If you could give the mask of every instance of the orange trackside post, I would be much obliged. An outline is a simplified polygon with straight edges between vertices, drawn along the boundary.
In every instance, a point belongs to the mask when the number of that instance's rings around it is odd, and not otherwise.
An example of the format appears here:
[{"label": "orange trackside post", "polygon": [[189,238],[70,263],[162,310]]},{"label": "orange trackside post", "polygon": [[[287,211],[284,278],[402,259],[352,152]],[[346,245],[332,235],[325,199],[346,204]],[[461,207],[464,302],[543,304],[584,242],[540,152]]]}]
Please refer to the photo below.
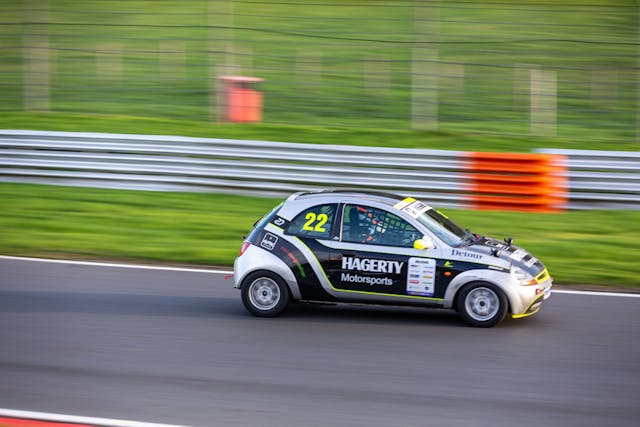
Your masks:
[{"label": "orange trackside post", "polygon": [[542,154],[472,152],[467,154],[467,171],[468,181],[467,186],[472,207],[478,209],[510,210],[536,212],[556,212],[565,208],[567,197],[566,172],[566,161],[562,156]]},{"label": "orange trackside post", "polygon": [[230,89],[229,96],[229,105],[228,120],[232,122],[260,122],[262,119],[262,94],[256,90],[239,87],[234,87]]},{"label": "orange trackside post", "polygon": [[223,120],[231,122],[240,122],[244,123],[251,122],[259,122],[262,120],[263,100],[263,94],[254,88],[253,85],[264,80],[260,78],[240,76],[221,76],[223,91]]}]

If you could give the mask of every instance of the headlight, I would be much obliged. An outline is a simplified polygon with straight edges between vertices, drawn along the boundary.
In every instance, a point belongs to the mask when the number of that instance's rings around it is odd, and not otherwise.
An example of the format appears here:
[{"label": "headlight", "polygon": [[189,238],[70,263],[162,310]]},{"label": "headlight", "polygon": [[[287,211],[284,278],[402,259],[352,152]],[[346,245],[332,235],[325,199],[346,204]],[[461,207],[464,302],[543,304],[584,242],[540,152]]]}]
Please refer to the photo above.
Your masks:
[{"label": "headlight", "polygon": [[515,277],[521,286],[522,285],[532,285],[537,284],[537,282],[533,276],[527,272],[518,267],[513,266],[515,267],[512,267],[512,273]]},{"label": "headlight", "polygon": [[535,277],[530,274],[522,269],[516,266],[512,266],[512,273],[516,279],[520,284],[525,286],[530,285],[534,285],[546,281],[550,277],[546,268],[539,274]]}]

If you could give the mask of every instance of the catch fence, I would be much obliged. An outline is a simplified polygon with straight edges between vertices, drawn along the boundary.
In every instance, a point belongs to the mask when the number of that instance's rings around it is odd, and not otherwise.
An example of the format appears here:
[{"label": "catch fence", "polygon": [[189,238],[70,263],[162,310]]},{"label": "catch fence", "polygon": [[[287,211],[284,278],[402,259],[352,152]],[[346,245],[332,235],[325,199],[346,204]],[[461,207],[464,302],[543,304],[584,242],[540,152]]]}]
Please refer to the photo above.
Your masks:
[{"label": "catch fence", "polygon": [[639,111],[638,5],[634,2],[606,1],[555,2],[547,1],[324,0],[313,1],[221,0],[144,1],[90,0],[82,2],[43,0],[5,0],[0,3],[0,111],[20,111],[112,114],[203,121],[222,121],[228,108],[220,77],[238,75],[265,79],[257,87],[264,95],[264,123],[477,132],[539,136],[579,137],[585,140],[636,141]]}]

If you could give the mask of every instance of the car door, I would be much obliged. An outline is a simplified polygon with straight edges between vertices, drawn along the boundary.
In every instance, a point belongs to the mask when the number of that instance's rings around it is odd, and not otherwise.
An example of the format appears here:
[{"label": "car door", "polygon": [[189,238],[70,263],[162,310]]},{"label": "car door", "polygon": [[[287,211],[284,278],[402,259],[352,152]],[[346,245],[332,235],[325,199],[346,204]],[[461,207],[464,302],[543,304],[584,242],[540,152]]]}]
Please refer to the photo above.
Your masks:
[{"label": "car door", "polygon": [[339,209],[337,203],[329,203],[309,207],[303,210],[292,219],[285,227],[284,234],[286,238],[280,246],[279,256],[290,268],[299,286],[302,299],[318,301],[334,301],[335,297],[331,292],[331,288],[324,279],[324,273],[326,266],[332,264],[330,243],[338,238]]},{"label": "car door", "polygon": [[332,262],[325,264],[329,279],[336,291],[346,294],[346,298],[357,299],[358,294],[367,295],[378,294],[382,300],[398,301],[398,297],[431,299],[440,299],[444,293],[437,286],[438,269],[436,257],[437,249],[419,250],[414,248],[414,241],[423,237],[423,233],[397,214],[381,208],[351,203],[343,206],[339,241],[332,244]]}]

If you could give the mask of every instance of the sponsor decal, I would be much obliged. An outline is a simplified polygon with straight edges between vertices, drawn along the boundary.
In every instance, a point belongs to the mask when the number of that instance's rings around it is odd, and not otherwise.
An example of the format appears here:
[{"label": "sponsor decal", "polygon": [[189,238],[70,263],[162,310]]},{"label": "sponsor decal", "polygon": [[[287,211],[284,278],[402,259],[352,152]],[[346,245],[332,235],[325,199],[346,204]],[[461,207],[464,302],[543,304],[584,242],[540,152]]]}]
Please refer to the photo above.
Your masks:
[{"label": "sponsor decal", "polygon": [[432,208],[431,207],[411,197],[407,197],[394,205],[394,208],[401,210],[413,217],[416,218],[426,211]]},{"label": "sponsor decal", "polygon": [[384,278],[364,276],[356,275],[357,274],[341,273],[341,281],[344,282],[356,283],[360,283],[368,285],[378,285],[393,286],[393,280],[389,278],[385,277]]},{"label": "sponsor decal", "polygon": [[283,227],[287,222],[286,220],[280,217],[276,217],[273,221],[273,224],[280,227]]},{"label": "sponsor decal", "polygon": [[270,251],[272,251],[275,247],[278,240],[278,237],[273,234],[269,233],[266,233],[262,240],[260,244],[260,246]]},{"label": "sponsor decal", "polygon": [[280,246],[280,248],[296,266],[300,274],[303,278],[307,276],[306,275],[303,268],[298,259],[291,251],[284,246]]},{"label": "sponsor decal", "polygon": [[453,263],[452,262],[447,260],[446,262],[445,260],[444,267],[449,268],[453,267]]},{"label": "sponsor decal", "polygon": [[430,209],[430,207],[419,201],[416,201],[402,209],[405,212],[414,218],[416,218],[426,211]]},{"label": "sponsor decal", "polygon": [[468,258],[479,260],[480,260],[485,257],[484,256],[480,254],[478,254],[474,252],[455,249],[452,249],[451,254],[452,256]]},{"label": "sponsor decal", "polygon": [[408,274],[406,286],[406,291],[408,295],[427,296],[433,296],[435,289],[435,279],[436,262],[434,259],[420,258],[410,258],[409,263]]},{"label": "sponsor decal", "polygon": [[400,274],[404,262],[364,258],[350,257],[342,257],[342,270],[353,270],[376,273],[385,273]]}]

